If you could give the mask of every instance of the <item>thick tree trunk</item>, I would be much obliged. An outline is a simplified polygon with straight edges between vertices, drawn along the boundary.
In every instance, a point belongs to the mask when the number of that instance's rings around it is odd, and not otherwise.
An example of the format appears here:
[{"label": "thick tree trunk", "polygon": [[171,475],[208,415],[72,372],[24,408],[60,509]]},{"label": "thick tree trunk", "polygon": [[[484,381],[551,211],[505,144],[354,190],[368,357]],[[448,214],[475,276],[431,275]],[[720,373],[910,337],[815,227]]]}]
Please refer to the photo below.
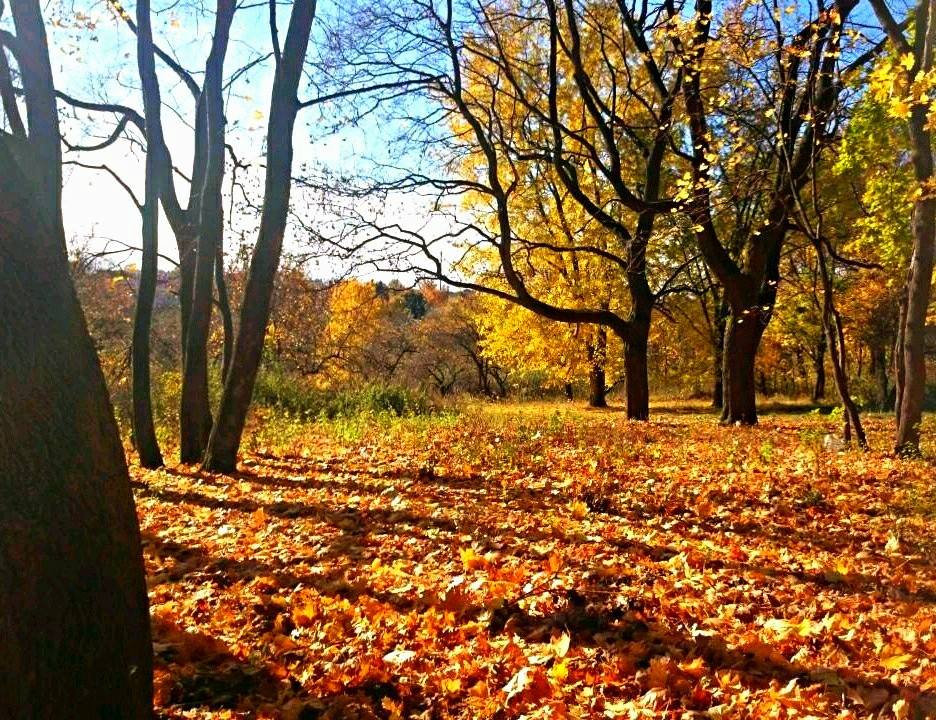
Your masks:
[{"label": "thick tree trunk", "polygon": [[604,366],[599,363],[592,363],[589,374],[589,406],[596,408],[603,408],[607,407],[605,388],[605,373]]},{"label": "thick tree trunk", "polygon": [[649,322],[632,322],[630,332],[625,343],[625,390],[627,405],[627,418],[633,420],[649,420],[648,344],[649,330]]},{"label": "thick tree trunk", "polygon": [[[147,599],[138,528],[122,447],[97,359],[68,276],[63,242],[61,257],[35,252],[31,236],[49,229],[45,221],[26,217],[28,197],[15,209],[4,202],[15,197],[4,188],[0,224],[0,385],[0,575],[0,638],[0,716],[7,718],[150,718],[152,672]],[[20,213],[24,223],[10,222],[11,211]]]},{"label": "thick tree trunk", "polygon": [[282,57],[278,61],[272,92],[267,139],[267,160],[264,201],[260,225],[241,306],[240,321],[229,372],[224,385],[217,424],[213,427],[204,463],[207,469],[229,473],[235,469],[237,454],[261,358],[268,320],[275,277],[279,263],[289,204],[293,150],[292,136],[298,107],[296,94],[303,66],[316,5],[315,0],[296,0],[293,5]]},{"label": "thick tree trunk", "polygon": [[814,404],[825,397],[826,382],[825,359],[827,341],[824,335],[818,343],[815,351],[814,364],[815,382],[811,398]]},{"label": "thick tree trunk", "polygon": [[723,411],[723,422],[733,424],[752,425],[757,423],[755,370],[756,354],[763,331],[758,311],[753,311],[738,318],[732,311],[726,335],[724,362],[725,404]]},{"label": "thick tree trunk", "polygon": [[152,717],[152,646],[139,532],[124,455],[102,373],[69,274],[61,212],[61,154],[51,69],[39,3],[34,0],[15,0],[11,3],[20,53],[19,61],[30,134],[0,135],[0,419],[0,718],[35,720],[115,718],[141,720]]}]

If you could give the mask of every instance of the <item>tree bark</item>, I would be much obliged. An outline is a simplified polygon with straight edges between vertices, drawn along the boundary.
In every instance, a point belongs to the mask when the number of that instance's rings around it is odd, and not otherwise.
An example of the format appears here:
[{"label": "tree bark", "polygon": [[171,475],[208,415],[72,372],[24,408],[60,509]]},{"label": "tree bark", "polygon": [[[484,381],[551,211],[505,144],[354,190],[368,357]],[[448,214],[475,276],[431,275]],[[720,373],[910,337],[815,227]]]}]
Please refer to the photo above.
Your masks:
[{"label": "tree bark", "polygon": [[219,245],[217,249],[217,255],[215,265],[215,284],[218,296],[218,306],[222,321],[223,331],[222,377],[222,384],[227,376],[233,351],[234,333],[232,311],[225,278],[223,248]]},{"label": "tree bark", "polygon": [[628,419],[645,421],[649,419],[648,343],[649,333],[649,322],[632,322],[630,331],[625,342],[625,389]]},{"label": "tree bark", "polygon": [[0,639],[0,717],[27,720],[122,718],[140,720],[152,717],[152,648],[139,532],[124,455],[102,373],[69,274],[61,212],[61,151],[53,83],[42,16],[37,0],[14,0],[11,4],[21,53],[20,66],[30,134],[0,134],[0,441]]},{"label": "tree bark", "polygon": [[[908,125],[911,144],[911,158],[919,194],[914,203],[912,224],[913,250],[910,262],[905,299],[901,306],[901,318],[895,364],[897,372],[897,398],[896,402],[897,428],[894,450],[901,455],[920,455],[920,431],[926,386],[925,347],[925,325],[936,253],[936,198],[928,185],[934,178],[933,138],[928,125],[929,106],[924,99],[913,99]],[[931,0],[918,0],[913,16],[915,21],[912,44],[883,0],[872,0],[871,4],[893,47],[903,55],[912,57],[912,68],[904,68],[902,79],[909,84],[914,78],[929,74],[936,63],[936,12]]]},{"label": "tree bark", "polygon": [[137,293],[132,342],[132,389],[133,441],[143,468],[157,468],[164,464],[156,436],[152,412],[150,369],[150,335],[157,280],[158,228],[161,169],[158,156],[162,149],[163,139],[158,120],[160,109],[160,94],[155,68],[154,50],[149,20],[149,3],[145,1],[138,4],[137,60],[142,89],[148,141],[145,163],[145,200],[141,211],[142,259]]},{"label": "tree bark", "polygon": [[764,330],[759,311],[754,310],[738,318],[733,311],[730,317],[726,337],[724,357],[725,403],[723,410],[723,422],[730,424],[752,425],[757,423],[755,367],[757,349]]},{"label": "tree bark", "polygon": [[292,137],[298,106],[297,93],[316,5],[315,0],[295,0],[282,54],[278,59],[271,99],[267,140],[267,160],[264,201],[259,232],[251,262],[240,313],[240,321],[229,372],[224,385],[217,423],[213,426],[204,462],[206,469],[230,473],[235,469],[237,453],[261,358],[276,273],[279,264],[289,205],[293,151]]},{"label": "tree bark", "polygon": [[876,405],[877,409],[883,412],[887,409],[889,394],[889,384],[887,370],[887,354],[885,345],[882,343],[871,347],[871,355],[876,388]]},{"label": "tree bark", "polygon": [[588,345],[589,374],[589,407],[602,408],[607,407],[606,392],[606,377],[605,366],[607,346],[607,329],[601,326],[595,328],[596,334],[595,342]]},{"label": "tree bark", "polygon": [[920,451],[920,428],[926,389],[925,334],[926,319],[933,273],[936,219],[936,199],[929,198],[915,202],[913,225],[914,247],[907,296],[906,317],[903,334],[904,379],[901,396],[896,443],[896,451],[906,455],[918,455]]},{"label": "tree bark", "polygon": [[200,199],[199,235],[197,240],[192,300],[183,369],[180,415],[180,460],[185,463],[199,462],[203,457],[211,429],[208,381],[208,341],[212,310],[214,267],[223,236],[223,210],[221,194],[224,164],[223,66],[228,44],[229,32],[235,9],[234,0],[218,0],[212,47],[207,61],[203,101],[205,105],[207,142],[207,164]]},{"label": "tree bark", "polygon": [[158,190],[151,190],[151,162],[147,160],[147,185],[143,216],[142,260],[138,286],[133,328],[132,349],[132,390],[133,442],[142,466],[146,468],[158,468],[164,464],[155,431],[152,408],[150,369],[150,334],[156,287],[157,271],[156,213],[158,209]]},{"label": "tree bark", "polygon": [[724,349],[728,312],[727,304],[723,298],[717,304],[715,311],[716,315],[714,324],[712,341],[713,361],[712,407],[721,410],[724,406]]},{"label": "tree bark", "polygon": [[825,397],[826,379],[825,362],[825,358],[827,342],[824,334],[817,344],[815,352],[814,361],[815,382],[811,398],[814,404]]}]

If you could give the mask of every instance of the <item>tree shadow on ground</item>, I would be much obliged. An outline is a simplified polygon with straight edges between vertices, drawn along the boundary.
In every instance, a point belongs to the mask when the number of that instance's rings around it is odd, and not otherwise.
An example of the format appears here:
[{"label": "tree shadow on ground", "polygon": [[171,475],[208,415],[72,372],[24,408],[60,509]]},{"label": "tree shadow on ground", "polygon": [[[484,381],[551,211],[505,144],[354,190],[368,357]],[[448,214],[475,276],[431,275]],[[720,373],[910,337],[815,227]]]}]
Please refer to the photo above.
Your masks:
[{"label": "tree shadow on ground", "polygon": [[[755,643],[745,647],[731,647],[717,635],[691,635],[654,622],[654,610],[639,597],[613,597],[600,585],[591,581],[558,597],[557,610],[547,615],[532,615],[517,602],[509,602],[493,613],[474,605],[458,609],[461,621],[474,621],[487,616],[486,630],[492,637],[504,634],[521,637],[530,642],[544,642],[557,632],[568,633],[572,644],[605,653],[624,653],[635,671],[648,668],[655,658],[669,658],[678,663],[701,657],[712,674],[724,670],[736,671],[748,687],[761,690],[776,682],[783,686],[794,680],[803,687],[820,684],[832,700],[864,703],[866,709],[877,711],[903,696],[919,718],[936,711],[936,695],[910,687],[900,687],[885,679],[869,677],[848,668],[812,669],[786,659],[767,644]],[[345,692],[321,699],[304,695],[299,684],[262,665],[235,657],[218,640],[156,620],[153,627],[157,666],[174,669],[175,674],[161,686],[162,705],[180,709],[195,707],[214,709],[243,707],[244,702],[281,704],[287,696],[302,707],[299,718],[338,718],[355,707],[361,718],[388,716],[381,706],[382,698],[400,698],[392,682],[348,687]],[[177,580],[197,572],[196,583],[210,581],[222,586],[263,576],[274,578],[281,587],[307,587],[323,595],[353,601],[365,595],[404,612],[438,610],[443,600],[424,598],[416,600],[373,591],[362,577],[367,569],[351,562],[326,574],[295,571],[290,562],[264,562],[213,557],[205,551],[145,534],[144,547],[148,553],[176,559],[177,567],[169,572]],[[690,680],[673,671],[673,689]],[[407,698],[410,710],[423,701],[417,698]],[[348,582],[349,573],[359,579]]]}]

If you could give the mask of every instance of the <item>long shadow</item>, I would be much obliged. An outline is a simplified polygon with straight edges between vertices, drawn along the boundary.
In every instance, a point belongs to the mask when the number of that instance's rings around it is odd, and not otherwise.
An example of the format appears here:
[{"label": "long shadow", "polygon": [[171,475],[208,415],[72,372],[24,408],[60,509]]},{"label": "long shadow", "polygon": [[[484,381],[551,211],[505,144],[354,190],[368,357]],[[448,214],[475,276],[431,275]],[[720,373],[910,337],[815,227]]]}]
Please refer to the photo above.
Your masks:
[{"label": "long shadow", "polygon": [[[560,609],[546,616],[532,616],[516,603],[509,603],[491,616],[486,629],[492,636],[507,632],[537,643],[548,639],[554,629],[568,633],[574,645],[611,651],[626,651],[637,668],[648,667],[654,657],[669,657],[678,661],[701,657],[711,671],[735,670],[753,687],[766,688],[773,680],[785,685],[794,679],[804,686],[824,682],[830,697],[841,702],[844,686],[862,696],[896,698],[902,690],[909,691],[914,709],[922,716],[936,709],[936,693],[920,693],[917,687],[902,688],[885,679],[865,676],[848,668],[817,671],[787,660],[766,646],[733,648],[719,637],[694,637],[653,622],[654,607],[644,606],[641,598],[625,598],[625,604],[610,603],[607,594],[590,582],[578,589],[568,591],[559,602]],[[174,707],[236,708],[242,699],[274,699],[283,689],[298,690],[295,684],[288,686],[264,670],[234,658],[209,637],[193,638],[191,633],[173,634],[171,628],[156,630],[157,658],[168,665],[182,657],[195,663],[195,672],[177,678],[170,692],[169,703]],[[174,558],[191,573],[198,564],[218,583],[227,584],[261,575],[273,577],[286,588],[301,583],[325,595],[355,600],[364,594],[403,611],[425,611],[440,604],[423,599],[407,599],[388,593],[375,592],[363,583],[348,583],[345,569],[323,574],[293,572],[287,563],[263,563],[252,560],[237,561],[211,557],[207,552],[148,535],[143,538],[147,551]],[[337,702],[353,702],[348,696],[356,694],[365,702],[398,696],[392,685],[382,683],[369,687],[349,687],[346,693],[327,699],[309,699],[310,714]],[[477,619],[484,608],[461,608],[462,619]]]},{"label": "long shadow", "polygon": [[213,710],[234,710],[240,708],[247,699],[251,704],[274,703],[286,692],[294,693],[300,688],[277,677],[264,665],[235,657],[224,643],[208,635],[180,628],[164,618],[153,617],[154,665],[157,672],[157,685],[156,692],[158,703],[163,709],[184,710],[198,708]]},{"label": "long shadow", "polygon": [[382,702],[386,697],[398,702],[408,714],[428,706],[417,686],[408,683],[403,693],[396,683],[372,680],[351,683],[339,693],[316,696],[304,691],[300,683],[287,675],[282,667],[275,673],[272,666],[256,661],[255,656],[248,660],[235,656],[224,643],[206,634],[182,629],[163,618],[156,617],[153,621],[154,661],[157,677],[155,718],[178,717],[178,711],[203,710],[218,712],[228,710],[248,712],[251,718],[259,706],[281,707],[286,699],[292,709],[292,717],[302,720],[315,720],[322,717],[386,718],[390,716]]},{"label": "long shadow", "polygon": [[[346,507],[338,509],[319,504],[280,501],[263,503],[247,499],[216,498],[193,491],[180,491],[153,487],[135,481],[136,493],[172,503],[189,503],[213,509],[225,509],[251,513],[262,508],[266,514],[283,519],[311,518],[340,529],[343,533],[319,559],[342,558],[360,553],[368,535],[398,534],[401,527],[420,530],[422,535],[440,547],[444,544],[438,537],[434,540],[427,535],[427,531],[443,532],[448,537],[467,533],[483,545],[496,546],[499,551],[519,558],[537,561],[540,557],[531,547],[538,543],[557,541],[572,545],[591,544],[587,540],[564,537],[532,527],[523,527],[522,537],[517,535],[514,527],[485,522],[470,518],[464,510],[457,519],[428,516],[403,509]],[[811,573],[787,567],[777,567],[711,558],[706,563],[707,567],[781,578],[787,577],[830,590],[842,595],[875,592],[884,598],[927,603],[936,603],[936,593],[925,587],[911,592],[876,578],[858,575],[831,579],[820,573]],[[786,526],[767,529],[753,524],[740,528],[725,529],[705,519],[680,518],[681,524],[696,525],[714,537],[723,536],[728,532],[766,538],[788,544],[792,530]],[[610,538],[603,541],[617,550],[637,554],[658,562],[665,562],[680,552],[677,548],[620,538]],[[803,540],[820,546],[824,543],[811,534]],[[829,552],[840,553],[843,547],[825,545]],[[451,503],[453,499],[447,496],[444,501]]]},{"label": "long shadow", "polygon": [[768,646],[756,645],[733,647],[719,636],[694,636],[671,629],[653,621],[651,610],[632,605],[625,609],[589,600],[587,587],[582,593],[571,593],[564,608],[544,617],[535,617],[518,608],[513,608],[510,617],[489,628],[492,633],[508,632],[540,643],[556,630],[569,633],[572,646],[612,649],[623,644],[637,668],[647,668],[654,657],[668,657],[679,661],[702,658],[712,673],[722,670],[733,670],[745,678],[750,685],[762,690],[775,682],[785,685],[794,680],[804,687],[820,683],[831,700],[841,702],[844,696],[843,689],[847,687],[865,699],[878,698],[878,707],[868,709],[876,710],[903,694],[911,698],[911,717],[930,717],[936,710],[936,692],[920,692],[918,687],[901,687],[887,679],[867,676],[848,668],[812,669],[800,663],[791,662]]}]

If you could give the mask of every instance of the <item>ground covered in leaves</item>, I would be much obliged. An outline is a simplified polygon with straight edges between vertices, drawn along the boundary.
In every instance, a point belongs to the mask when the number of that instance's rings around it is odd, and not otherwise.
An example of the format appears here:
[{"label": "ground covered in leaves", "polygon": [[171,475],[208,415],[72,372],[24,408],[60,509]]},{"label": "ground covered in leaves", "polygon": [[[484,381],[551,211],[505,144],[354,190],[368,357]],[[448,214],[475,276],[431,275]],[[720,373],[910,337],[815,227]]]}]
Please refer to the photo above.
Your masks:
[{"label": "ground covered in leaves", "polygon": [[772,414],[756,429],[722,428],[710,414],[659,412],[652,423],[629,423],[620,412],[591,413],[555,406],[499,406],[426,419],[362,421],[352,425],[256,425],[239,474],[224,477],[181,466],[155,472],[133,471],[149,579],[156,658],[156,701],[161,718],[557,718],[936,717],[936,464],[886,456],[890,418],[870,419],[873,452],[833,451],[824,440],[835,420],[814,415]]}]

